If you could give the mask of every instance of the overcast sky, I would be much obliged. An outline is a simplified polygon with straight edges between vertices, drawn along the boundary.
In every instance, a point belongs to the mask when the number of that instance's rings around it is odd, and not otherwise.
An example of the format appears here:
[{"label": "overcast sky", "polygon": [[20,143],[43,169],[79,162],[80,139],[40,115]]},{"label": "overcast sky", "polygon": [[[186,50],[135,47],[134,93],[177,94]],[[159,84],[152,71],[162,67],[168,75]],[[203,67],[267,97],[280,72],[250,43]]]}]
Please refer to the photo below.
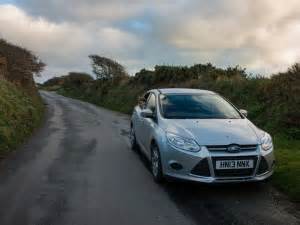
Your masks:
[{"label": "overcast sky", "polygon": [[290,65],[300,60],[300,0],[159,0],[83,0],[0,0],[0,36],[15,44],[21,45],[33,51],[48,65],[46,70],[43,74],[43,80],[72,71],[78,71],[91,72],[88,54],[97,54],[113,58],[122,63],[132,75],[142,68],[153,68],[155,64],[187,65],[210,62],[217,66],[224,67],[238,65],[246,67],[249,72],[267,74],[285,69]]}]

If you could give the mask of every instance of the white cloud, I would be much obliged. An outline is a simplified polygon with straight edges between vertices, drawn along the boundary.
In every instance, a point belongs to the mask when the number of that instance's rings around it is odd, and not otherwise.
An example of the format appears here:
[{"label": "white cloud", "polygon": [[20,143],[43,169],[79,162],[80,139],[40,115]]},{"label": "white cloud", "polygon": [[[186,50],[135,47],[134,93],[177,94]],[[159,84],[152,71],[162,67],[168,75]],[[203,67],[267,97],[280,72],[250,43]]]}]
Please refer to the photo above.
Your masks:
[{"label": "white cloud", "polygon": [[83,27],[78,24],[69,22],[57,23],[49,21],[41,17],[37,18],[28,15],[22,10],[12,5],[0,5],[0,37],[1,37],[11,42],[27,48],[40,56],[42,60],[48,64],[46,76],[51,76],[49,74],[58,75],[54,73],[66,73],[71,70],[90,70],[88,58],[89,54],[97,53],[101,54],[104,53],[109,54],[118,59],[122,57],[129,50],[135,49],[141,42],[133,35],[122,30],[104,25],[100,26],[96,24],[90,24],[89,26]]},{"label": "white cloud", "polygon": [[0,5],[0,33],[2,37],[12,42],[32,50],[40,56],[46,62],[51,65],[52,62],[56,63],[62,66],[65,65],[69,65],[75,55],[78,55],[83,50],[88,47],[91,41],[89,36],[81,29],[71,24],[65,23],[58,24],[49,22],[42,18],[34,18],[27,15],[20,9],[11,5]]},{"label": "white cloud", "polygon": [[[140,46],[140,40],[132,34],[128,33],[126,33],[118,29],[110,27],[105,27],[97,31],[96,36],[97,39],[107,42],[109,42],[109,45],[107,46],[104,45],[103,47],[110,51],[118,51],[124,49],[133,49],[139,46]],[[101,43],[98,44],[101,45]]]},{"label": "white cloud", "polygon": [[186,64],[211,62],[219,66],[226,66],[239,64],[257,72],[271,72],[284,69],[295,62],[300,60],[300,0],[294,0],[167,0],[163,1],[133,0],[88,0],[84,1],[78,0],[50,0],[46,1],[34,0],[19,0],[17,5],[0,5],[0,35],[11,42],[19,44],[37,53],[48,65],[46,75],[65,73],[73,70],[90,71],[88,54],[98,54],[113,58],[124,64],[132,74],[143,67],[148,68],[157,64]]},{"label": "white cloud", "polygon": [[[222,54],[234,51],[244,52],[242,59],[240,54],[236,54],[235,62],[256,70],[263,69],[263,70],[274,71],[284,68],[293,63],[300,60],[300,45],[298,41],[300,38],[300,1],[296,0],[279,0],[275,1],[265,0],[232,0],[230,1],[218,1],[214,7],[217,11],[209,13],[211,5],[207,5],[202,2],[182,11],[174,11],[173,18],[167,18],[161,26],[159,33],[163,39],[186,54],[189,52],[193,55],[202,55],[206,52],[208,56],[211,56],[210,61],[218,61],[219,58],[224,58]],[[230,54],[226,57],[235,57],[235,54]],[[162,29],[167,26],[167,33]]]}]

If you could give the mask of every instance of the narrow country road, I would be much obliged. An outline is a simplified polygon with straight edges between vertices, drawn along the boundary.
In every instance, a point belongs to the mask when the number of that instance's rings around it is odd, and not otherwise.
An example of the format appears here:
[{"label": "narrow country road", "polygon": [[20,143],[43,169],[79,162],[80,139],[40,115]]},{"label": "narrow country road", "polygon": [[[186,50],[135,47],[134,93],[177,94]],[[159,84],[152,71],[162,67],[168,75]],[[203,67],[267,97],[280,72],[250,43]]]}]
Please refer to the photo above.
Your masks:
[{"label": "narrow country road", "polygon": [[171,182],[163,185],[159,185],[153,182],[147,163],[141,155],[130,150],[128,138],[129,120],[128,116],[97,107],[90,104],[60,96],[54,93],[42,92],[42,96],[48,107],[44,125],[35,133],[31,139],[0,164],[0,225],[143,225],[183,225],[188,224],[221,225],[233,224],[300,225],[299,212],[296,206],[286,200],[267,183],[260,184],[218,185],[205,185],[181,182]]}]

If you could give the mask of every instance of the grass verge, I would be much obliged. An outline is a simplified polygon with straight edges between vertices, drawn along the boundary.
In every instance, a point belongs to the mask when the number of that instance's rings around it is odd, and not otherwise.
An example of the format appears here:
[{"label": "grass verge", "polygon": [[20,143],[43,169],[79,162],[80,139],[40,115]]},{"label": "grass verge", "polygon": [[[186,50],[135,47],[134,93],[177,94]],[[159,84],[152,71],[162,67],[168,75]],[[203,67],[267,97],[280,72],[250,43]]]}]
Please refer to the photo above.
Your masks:
[{"label": "grass verge", "polygon": [[9,152],[13,150],[28,137],[29,137],[35,128],[41,123],[43,115],[44,110],[44,106],[41,99],[38,95],[34,96],[30,96],[26,93],[20,88],[18,88],[13,84],[4,80],[0,80],[0,158],[2,158]]},{"label": "grass verge", "polygon": [[292,201],[300,202],[300,140],[289,140],[283,137],[275,137],[274,140],[276,160],[277,162],[275,172],[272,178],[272,183],[280,190],[287,194]]}]

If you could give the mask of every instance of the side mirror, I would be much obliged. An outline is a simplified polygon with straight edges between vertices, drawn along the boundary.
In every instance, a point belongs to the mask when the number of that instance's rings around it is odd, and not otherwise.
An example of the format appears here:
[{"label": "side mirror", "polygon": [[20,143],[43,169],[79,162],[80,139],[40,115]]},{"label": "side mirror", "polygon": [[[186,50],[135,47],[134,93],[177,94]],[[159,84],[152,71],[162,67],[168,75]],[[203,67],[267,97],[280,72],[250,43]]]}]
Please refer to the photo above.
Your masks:
[{"label": "side mirror", "polygon": [[153,111],[152,111],[149,109],[145,109],[141,111],[141,116],[145,118],[154,118],[154,114]]},{"label": "side mirror", "polygon": [[142,109],[145,105],[145,99],[142,97],[138,97],[138,104]]},{"label": "side mirror", "polygon": [[242,115],[246,117],[248,116],[248,111],[243,109],[241,109],[239,110]]}]

